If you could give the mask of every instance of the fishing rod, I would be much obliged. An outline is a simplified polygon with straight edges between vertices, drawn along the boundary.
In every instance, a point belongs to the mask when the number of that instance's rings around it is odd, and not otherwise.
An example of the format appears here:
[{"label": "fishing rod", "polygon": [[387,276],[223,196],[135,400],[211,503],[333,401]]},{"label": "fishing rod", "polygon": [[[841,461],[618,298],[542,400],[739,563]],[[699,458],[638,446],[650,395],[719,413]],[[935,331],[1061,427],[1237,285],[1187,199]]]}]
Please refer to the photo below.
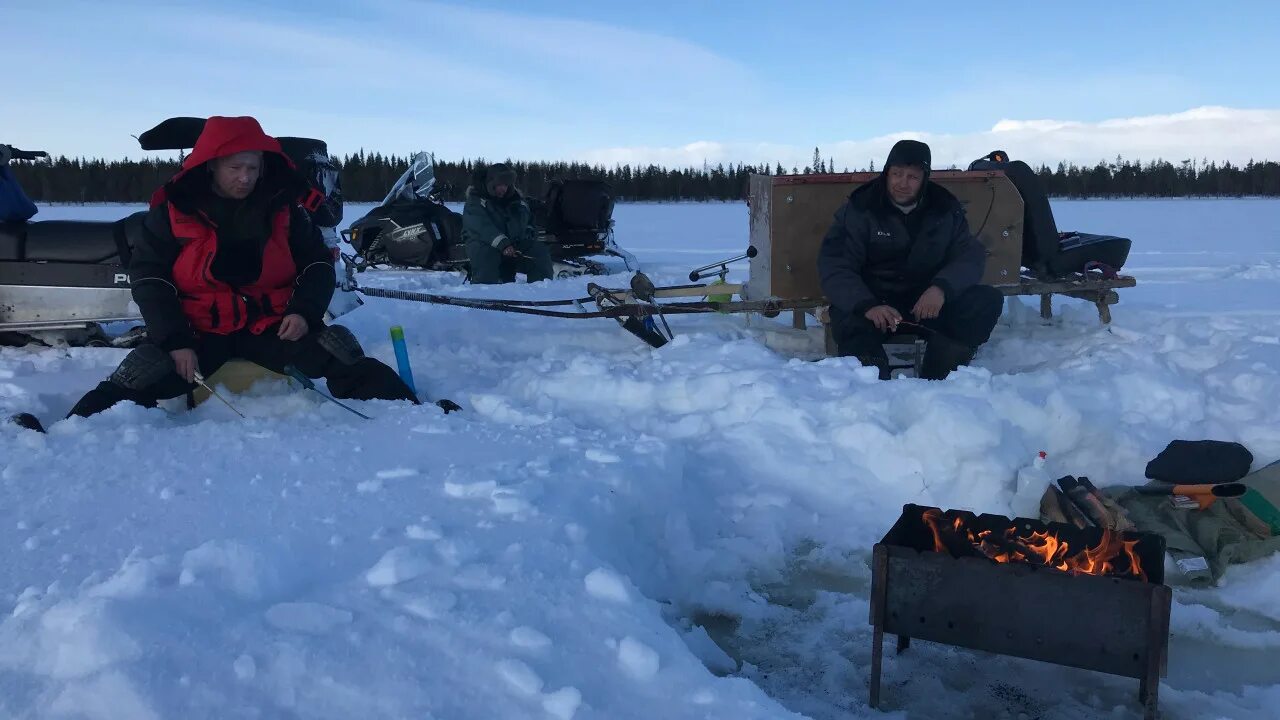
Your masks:
[{"label": "fishing rod", "polygon": [[225,398],[206,382],[205,378],[198,370],[194,374],[194,378],[197,383],[243,419],[247,419],[245,415],[240,411]]},{"label": "fishing rod", "polygon": [[316,386],[314,382],[294,366],[290,365],[284,368],[285,374],[298,381],[303,387],[316,393],[327,400],[360,417],[367,420],[372,420],[372,418],[339,401],[328,394],[322,391]]}]

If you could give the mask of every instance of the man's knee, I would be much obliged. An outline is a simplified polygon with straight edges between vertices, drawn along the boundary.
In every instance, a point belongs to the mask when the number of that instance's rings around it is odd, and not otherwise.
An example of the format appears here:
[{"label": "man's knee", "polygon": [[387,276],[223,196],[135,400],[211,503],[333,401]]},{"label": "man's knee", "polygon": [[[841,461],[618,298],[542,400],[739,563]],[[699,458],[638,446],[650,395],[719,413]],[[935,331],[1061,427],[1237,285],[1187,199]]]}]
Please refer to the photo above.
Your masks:
[{"label": "man's knee", "polygon": [[834,339],[838,342],[844,339],[872,335],[879,336],[883,335],[864,314],[851,313],[835,306],[831,306],[829,310],[829,316]]},{"label": "man's knee", "polygon": [[111,375],[108,380],[117,386],[130,390],[140,390],[158,385],[175,373],[175,367],[171,356],[157,345],[151,344],[143,344],[131,351]]},{"label": "man's knee", "polygon": [[832,306],[829,312],[832,336],[838,355],[842,357],[856,357],[865,365],[873,365],[881,368],[883,374],[887,372],[888,358],[883,346],[885,334],[880,331],[864,316],[847,312]]},{"label": "man's knee", "polygon": [[[958,340],[973,348],[977,347],[987,342],[1003,310],[1003,294],[996,288],[984,285],[976,285],[969,288],[956,299],[950,317],[945,320],[942,328]],[[943,312],[947,312],[948,308],[944,305]]]},{"label": "man's knee", "polygon": [[503,282],[501,275],[501,256],[497,250],[479,243],[469,242],[467,245],[468,259],[470,267],[471,282],[475,284],[499,284]]},{"label": "man's knee", "polygon": [[554,275],[554,267],[550,252],[545,243],[537,241],[530,241],[524,251],[530,258],[525,261],[526,267],[526,274],[530,282],[547,279],[551,279]]},{"label": "man's knee", "polygon": [[1001,291],[994,287],[986,285],[974,285],[963,292],[957,300],[957,304],[969,312],[984,317],[993,316],[998,317],[1003,308],[1004,297]]},{"label": "man's knee", "polygon": [[316,335],[317,344],[343,365],[354,365],[366,356],[364,351],[352,332],[343,326],[339,325],[329,325]]}]

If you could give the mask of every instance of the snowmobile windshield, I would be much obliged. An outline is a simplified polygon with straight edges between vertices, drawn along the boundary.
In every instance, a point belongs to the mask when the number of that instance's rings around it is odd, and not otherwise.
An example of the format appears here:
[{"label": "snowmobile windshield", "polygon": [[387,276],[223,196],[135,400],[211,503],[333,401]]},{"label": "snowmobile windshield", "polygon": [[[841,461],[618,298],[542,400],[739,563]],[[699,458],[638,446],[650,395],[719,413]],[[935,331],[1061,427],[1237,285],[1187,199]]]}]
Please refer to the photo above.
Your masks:
[{"label": "snowmobile windshield", "polygon": [[432,153],[419,152],[413,158],[408,168],[392,187],[381,204],[386,205],[397,199],[401,200],[428,199],[434,187],[435,180],[434,173],[434,157]]}]

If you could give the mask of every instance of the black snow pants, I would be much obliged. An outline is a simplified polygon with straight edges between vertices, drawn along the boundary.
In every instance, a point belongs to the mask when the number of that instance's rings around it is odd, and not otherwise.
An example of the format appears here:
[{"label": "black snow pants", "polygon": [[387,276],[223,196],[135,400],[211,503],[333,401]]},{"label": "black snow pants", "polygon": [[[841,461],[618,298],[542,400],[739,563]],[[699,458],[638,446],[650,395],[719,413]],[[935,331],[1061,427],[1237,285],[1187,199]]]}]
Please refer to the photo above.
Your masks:
[{"label": "black snow pants", "polygon": [[[394,370],[376,359],[363,356],[357,345],[354,352],[344,353],[341,358],[321,343],[320,332],[311,332],[297,341],[282,340],[276,334],[276,326],[256,335],[245,329],[228,335],[202,335],[195,348],[200,373],[208,377],[230,359],[244,359],[278,373],[291,365],[309,378],[324,378],[332,395],[337,398],[365,400],[370,399],[405,400],[418,404],[418,400]],[[81,398],[67,415],[88,416],[106,409],[120,401],[127,400],[148,407],[154,407],[159,400],[182,396],[197,387],[178,376],[168,353],[155,345],[145,344],[133,350],[111,376]],[[325,328],[322,333],[342,328]]]},{"label": "black snow pants", "polygon": [[[977,348],[988,341],[1003,308],[1003,295],[995,288],[983,285],[974,285],[958,296],[944,303],[937,318],[918,323],[932,332],[923,333],[927,344],[922,375],[925,379],[943,379],[958,366],[969,364]],[[883,344],[890,334],[880,331],[862,314],[851,314],[833,305],[830,310],[833,336],[840,356],[857,357],[864,365],[880,367],[882,378],[888,379],[888,360]],[[911,311],[914,301],[892,304],[906,320],[912,320]]]}]

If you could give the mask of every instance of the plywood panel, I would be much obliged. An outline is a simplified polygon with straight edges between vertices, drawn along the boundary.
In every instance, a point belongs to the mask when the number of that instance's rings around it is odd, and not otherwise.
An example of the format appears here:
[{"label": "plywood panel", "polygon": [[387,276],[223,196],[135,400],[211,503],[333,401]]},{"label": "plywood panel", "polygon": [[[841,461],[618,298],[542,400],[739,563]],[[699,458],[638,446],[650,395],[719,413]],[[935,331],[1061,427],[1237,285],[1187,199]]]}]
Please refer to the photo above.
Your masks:
[{"label": "plywood panel", "polygon": [[[835,212],[853,190],[877,177],[877,173],[850,173],[846,174],[772,177],[768,214],[758,216],[756,206],[761,204],[764,187],[752,179],[752,243],[761,236],[760,227],[768,225],[769,253],[757,246],[768,259],[751,265],[753,295],[761,289],[767,275],[768,295],[789,299],[821,296],[817,272],[817,252]],[[949,190],[964,204],[971,230],[987,249],[988,257],[983,282],[994,285],[1018,283],[1022,240],[1023,203],[1016,189],[1003,173],[943,171],[933,173],[930,178]]]},{"label": "plywood panel", "polygon": [[743,295],[744,299],[764,299],[772,296],[770,276],[772,264],[771,217],[772,177],[765,175],[751,175],[749,182],[748,202],[749,216],[749,244],[757,250],[756,257],[749,259],[749,279],[745,286]]}]

